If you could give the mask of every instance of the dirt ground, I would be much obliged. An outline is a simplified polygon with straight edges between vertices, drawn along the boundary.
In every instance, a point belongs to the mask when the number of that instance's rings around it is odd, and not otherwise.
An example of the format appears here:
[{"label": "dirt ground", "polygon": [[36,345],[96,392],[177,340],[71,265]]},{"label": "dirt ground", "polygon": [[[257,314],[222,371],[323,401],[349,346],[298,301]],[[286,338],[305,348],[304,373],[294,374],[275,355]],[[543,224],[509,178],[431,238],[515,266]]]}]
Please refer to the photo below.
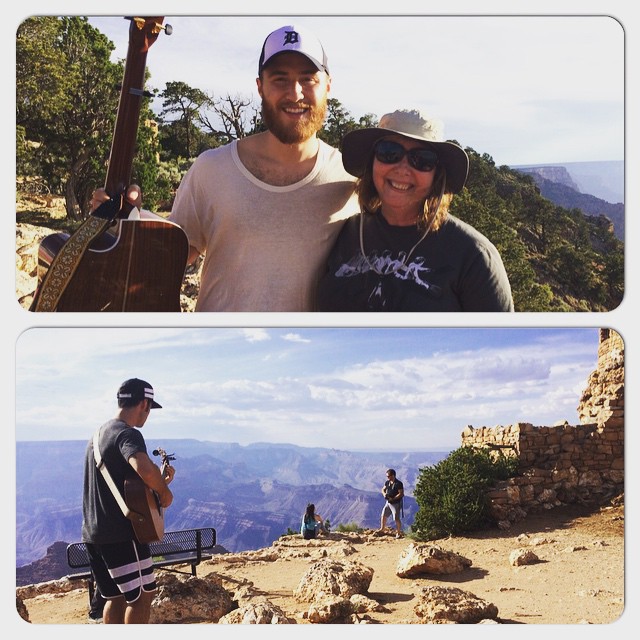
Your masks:
[{"label": "dirt ground", "polygon": [[[472,561],[471,567],[462,573],[449,576],[403,579],[396,576],[395,569],[401,551],[412,541],[386,536],[356,546],[357,554],[347,557],[373,568],[374,576],[367,595],[384,605],[385,611],[370,613],[372,623],[407,624],[419,621],[414,612],[415,594],[422,587],[431,585],[452,586],[468,591],[496,605],[500,624],[606,624],[615,622],[624,612],[624,506],[607,506],[591,512],[583,507],[565,507],[530,516],[507,531],[494,530],[437,541],[439,546],[463,555]],[[244,563],[225,561],[223,555],[213,561],[207,561],[198,568],[199,577],[213,570],[225,579],[230,590],[244,579],[249,579],[258,595],[262,594],[301,624],[308,604],[296,602],[292,594],[311,561],[308,557]],[[31,622],[35,624],[88,624],[87,609],[88,599],[86,590],[78,590],[59,596],[41,596],[25,601]],[[510,552],[519,548],[529,548],[540,558],[536,564],[513,567],[509,561]],[[310,542],[319,545],[332,545],[331,540]],[[311,544],[300,539],[300,545]]]}]

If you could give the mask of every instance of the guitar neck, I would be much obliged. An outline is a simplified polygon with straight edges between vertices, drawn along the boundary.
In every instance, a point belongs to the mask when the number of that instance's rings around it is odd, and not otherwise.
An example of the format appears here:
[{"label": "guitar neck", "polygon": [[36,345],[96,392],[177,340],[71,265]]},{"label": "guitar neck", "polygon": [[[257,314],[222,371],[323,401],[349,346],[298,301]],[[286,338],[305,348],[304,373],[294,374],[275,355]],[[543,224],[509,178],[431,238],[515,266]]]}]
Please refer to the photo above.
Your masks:
[{"label": "guitar neck", "polygon": [[167,454],[164,449],[158,448],[153,451],[154,455],[159,455],[161,458],[160,470],[162,475],[164,476],[164,473],[167,467],[174,458],[173,454]]},{"label": "guitar neck", "polygon": [[105,190],[112,196],[122,193],[131,182],[133,160],[135,152],[140,113],[144,94],[144,84],[148,49],[156,39],[162,27],[163,17],[150,17],[146,18],[131,18],[129,42],[124,74],[105,184]]}]

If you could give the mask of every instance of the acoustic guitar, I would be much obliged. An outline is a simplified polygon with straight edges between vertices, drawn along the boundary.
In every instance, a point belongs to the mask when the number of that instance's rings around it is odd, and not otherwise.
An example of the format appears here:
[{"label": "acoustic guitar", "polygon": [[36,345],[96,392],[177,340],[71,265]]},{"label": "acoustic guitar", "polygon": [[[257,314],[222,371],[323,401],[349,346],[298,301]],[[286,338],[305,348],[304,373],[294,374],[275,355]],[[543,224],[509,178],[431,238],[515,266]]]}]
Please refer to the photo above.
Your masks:
[{"label": "acoustic guitar", "polygon": [[[133,527],[137,540],[142,543],[149,543],[161,540],[164,534],[164,510],[160,504],[158,494],[147,486],[137,474],[125,479],[124,488],[124,500],[131,513],[129,517]],[[160,472],[164,473],[165,467],[176,457],[172,454],[168,454],[162,449],[155,449],[152,454],[161,456],[162,464]]]},{"label": "acoustic guitar", "polygon": [[94,211],[74,234],[53,234],[43,239],[38,250],[38,284],[30,311],[97,311],[106,312],[129,311],[180,311],[180,292],[188,257],[189,245],[186,235],[180,227],[158,215],[146,212],[141,216],[130,216],[132,208],[124,199],[124,192],[131,183],[132,168],[142,99],[146,95],[143,89],[148,50],[163,29],[169,35],[172,30],[170,25],[163,26],[163,17],[130,17],[129,44],[114,133],[104,188],[111,199]]}]

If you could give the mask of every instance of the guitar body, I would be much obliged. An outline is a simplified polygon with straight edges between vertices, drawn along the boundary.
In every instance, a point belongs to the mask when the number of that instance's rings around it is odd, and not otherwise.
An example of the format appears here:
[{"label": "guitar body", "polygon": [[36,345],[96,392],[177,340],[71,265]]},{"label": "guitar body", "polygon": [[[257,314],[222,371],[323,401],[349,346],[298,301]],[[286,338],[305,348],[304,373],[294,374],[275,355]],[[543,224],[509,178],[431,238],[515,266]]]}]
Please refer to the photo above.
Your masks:
[{"label": "guitar body", "polygon": [[[181,228],[159,217],[157,219],[121,220],[116,223],[115,232],[109,231],[98,237],[86,251],[75,268],[73,275],[64,284],[64,290],[56,306],[56,311],[101,312],[153,312],[180,311],[180,293],[189,250],[188,240]],[[38,257],[38,274],[41,282],[54,258],[70,237],[65,234],[55,234],[45,237],[40,245]]]},{"label": "guitar body", "polygon": [[144,484],[140,477],[133,476],[125,480],[124,491],[124,498],[127,505],[133,514],[130,518],[137,540],[142,543],[148,543],[160,540],[164,534],[164,514],[156,493]]}]

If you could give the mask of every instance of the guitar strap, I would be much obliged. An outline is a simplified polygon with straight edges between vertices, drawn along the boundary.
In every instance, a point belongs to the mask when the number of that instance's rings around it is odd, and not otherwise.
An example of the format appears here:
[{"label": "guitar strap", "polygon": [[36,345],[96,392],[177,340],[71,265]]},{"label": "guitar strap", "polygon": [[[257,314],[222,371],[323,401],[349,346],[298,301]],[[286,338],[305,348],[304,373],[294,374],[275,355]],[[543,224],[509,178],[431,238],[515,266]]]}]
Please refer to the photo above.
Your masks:
[{"label": "guitar strap", "polygon": [[132,520],[134,517],[134,513],[129,508],[117,487],[104,462],[99,451],[99,443],[100,429],[94,433],[93,440],[93,451],[96,464],[106,482],[113,494],[125,517]]},{"label": "guitar strap", "polygon": [[44,277],[37,295],[34,311],[39,312],[54,312],[62,296],[78,267],[82,258],[93,241],[110,227],[115,217],[122,205],[122,200],[120,196],[116,199],[112,198],[98,207],[66,242],[57,253]]}]

